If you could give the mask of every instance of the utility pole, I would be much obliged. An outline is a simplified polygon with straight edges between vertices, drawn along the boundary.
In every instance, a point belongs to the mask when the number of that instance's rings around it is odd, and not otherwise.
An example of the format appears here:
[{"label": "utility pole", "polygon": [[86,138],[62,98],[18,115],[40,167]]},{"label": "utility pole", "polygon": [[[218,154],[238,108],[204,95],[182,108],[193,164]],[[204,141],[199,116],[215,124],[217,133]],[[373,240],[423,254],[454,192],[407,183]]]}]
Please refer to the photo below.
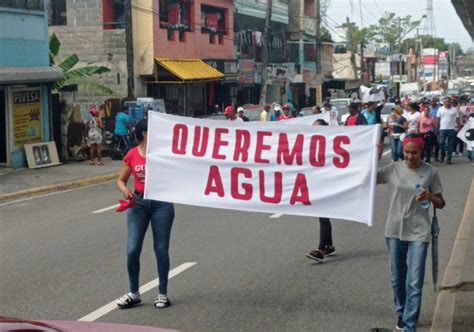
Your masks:
[{"label": "utility pole", "polygon": [[358,79],[356,61],[354,52],[353,37],[352,26],[348,16],[347,18],[346,16],[346,20],[348,27],[348,29],[347,34],[348,32],[348,37],[351,53],[351,62],[353,70],[354,79]]},{"label": "utility pole", "polygon": [[399,97],[401,97],[400,93],[401,89],[402,81],[402,55],[401,50],[402,52],[401,37],[401,32],[402,34],[401,27],[401,19],[399,16],[398,20],[399,32],[399,36],[398,40],[399,44],[399,82]]},{"label": "utility pole", "polygon": [[266,102],[267,89],[266,82],[267,77],[268,55],[268,45],[270,40],[271,34],[271,27],[272,5],[272,0],[267,0],[267,9],[266,13],[265,26],[263,42],[262,55],[262,77],[261,81],[260,100],[260,104],[265,104]]},{"label": "utility pole", "polygon": [[132,17],[132,11],[131,0],[124,0],[124,7],[125,29],[126,52],[127,60],[127,99],[130,100],[135,99],[134,74],[134,63],[133,40]]},{"label": "utility pole", "polygon": [[316,14],[315,18],[316,32],[315,44],[316,52],[316,57],[315,61],[316,69],[316,74],[317,82],[318,84],[321,77],[322,69],[322,53],[321,32],[321,11],[320,0],[316,0],[315,4]]}]

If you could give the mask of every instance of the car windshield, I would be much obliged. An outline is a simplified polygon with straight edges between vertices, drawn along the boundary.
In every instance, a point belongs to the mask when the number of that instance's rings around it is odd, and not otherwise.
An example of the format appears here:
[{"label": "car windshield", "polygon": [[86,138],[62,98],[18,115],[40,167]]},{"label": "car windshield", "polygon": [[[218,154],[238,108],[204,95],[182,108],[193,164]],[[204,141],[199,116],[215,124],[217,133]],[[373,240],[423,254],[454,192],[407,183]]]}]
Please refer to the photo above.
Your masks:
[{"label": "car windshield", "polygon": [[244,110],[245,115],[249,118],[250,121],[259,121],[260,119],[261,112],[263,111],[263,107],[259,107],[257,108],[248,108]]},{"label": "car windshield", "polygon": [[390,114],[392,110],[392,108],[396,105],[394,104],[385,104],[381,111],[381,114]]},{"label": "car windshield", "polygon": [[348,101],[346,100],[332,100],[329,102],[339,110],[340,107],[344,107],[348,105]]}]

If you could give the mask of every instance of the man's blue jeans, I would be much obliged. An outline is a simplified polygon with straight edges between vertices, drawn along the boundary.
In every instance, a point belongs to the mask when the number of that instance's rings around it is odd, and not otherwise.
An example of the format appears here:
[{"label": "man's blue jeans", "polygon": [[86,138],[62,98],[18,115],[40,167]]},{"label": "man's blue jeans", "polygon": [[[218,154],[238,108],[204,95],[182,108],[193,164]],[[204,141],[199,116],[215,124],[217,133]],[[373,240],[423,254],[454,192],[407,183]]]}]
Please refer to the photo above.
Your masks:
[{"label": "man's blue jeans", "polygon": [[405,327],[404,331],[416,331],[416,327],[420,312],[422,297],[422,289],[423,285],[427,252],[429,243],[420,241],[403,241],[393,238],[386,238],[386,243],[389,251],[390,261],[391,282],[394,294],[394,302],[396,311],[399,317],[402,317]]},{"label": "man's blue jeans", "polygon": [[144,199],[135,195],[136,201],[135,206],[127,211],[127,226],[128,230],[127,247],[127,267],[128,271],[130,292],[138,292],[139,288],[140,256],[142,249],[144,238],[149,225],[151,223],[152,232],[159,279],[159,294],[167,294],[168,275],[170,267],[169,250],[169,246],[171,230],[174,218],[174,207],[172,203]]},{"label": "man's blue jeans", "polygon": [[403,150],[402,141],[398,138],[396,139],[392,137],[390,139],[391,143],[392,159],[392,160],[396,162],[397,161],[400,159],[403,159],[403,155],[402,154]]},{"label": "man's blue jeans", "polygon": [[451,130],[449,129],[445,130],[440,130],[440,139],[441,153],[441,157],[442,161],[447,155],[447,160],[451,160],[454,148],[455,138],[456,138],[456,134],[454,129]]}]

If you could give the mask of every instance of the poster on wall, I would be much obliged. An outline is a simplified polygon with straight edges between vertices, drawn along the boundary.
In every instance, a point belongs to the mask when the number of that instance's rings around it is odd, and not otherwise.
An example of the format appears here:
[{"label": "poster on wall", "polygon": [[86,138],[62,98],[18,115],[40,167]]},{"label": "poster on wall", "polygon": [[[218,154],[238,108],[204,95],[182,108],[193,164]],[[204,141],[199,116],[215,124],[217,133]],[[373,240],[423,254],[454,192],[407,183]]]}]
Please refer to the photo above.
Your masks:
[{"label": "poster on wall", "polygon": [[14,142],[14,147],[21,147],[26,144],[42,142],[43,138],[42,131],[41,98],[39,89],[18,91],[13,92],[12,105],[13,130]]}]

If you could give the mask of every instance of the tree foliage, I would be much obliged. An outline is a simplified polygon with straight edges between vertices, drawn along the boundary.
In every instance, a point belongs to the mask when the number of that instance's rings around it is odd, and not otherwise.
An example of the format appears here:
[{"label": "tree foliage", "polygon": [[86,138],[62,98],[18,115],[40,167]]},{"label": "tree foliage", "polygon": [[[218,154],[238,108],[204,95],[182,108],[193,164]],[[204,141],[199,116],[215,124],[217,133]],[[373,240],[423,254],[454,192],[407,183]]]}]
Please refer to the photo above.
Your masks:
[{"label": "tree foliage", "polygon": [[418,39],[422,41],[422,48],[433,48],[437,49],[442,52],[443,51],[448,51],[450,46],[455,48],[456,55],[463,55],[464,53],[460,44],[456,43],[446,43],[444,38],[437,37],[433,37],[426,35],[421,35],[416,38],[407,38],[402,42],[401,47],[401,51],[404,53],[408,53],[410,49],[415,50],[416,48],[416,40]]},{"label": "tree foliage", "polygon": [[[57,65],[63,72],[65,78],[53,84],[53,88],[60,91],[62,88],[74,86],[81,86],[85,88],[99,93],[105,95],[112,95],[113,91],[109,88],[94,81],[89,79],[90,76],[95,75],[99,75],[105,73],[110,72],[110,69],[104,66],[86,66],[78,68],[74,68],[79,62],[79,58],[75,53],[66,58],[61,63]],[[60,42],[55,33],[53,33],[49,39],[49,47],[50,51],[49,56],[51,66],[56,65],[56,58],[59,53],[61,43]]]}]

